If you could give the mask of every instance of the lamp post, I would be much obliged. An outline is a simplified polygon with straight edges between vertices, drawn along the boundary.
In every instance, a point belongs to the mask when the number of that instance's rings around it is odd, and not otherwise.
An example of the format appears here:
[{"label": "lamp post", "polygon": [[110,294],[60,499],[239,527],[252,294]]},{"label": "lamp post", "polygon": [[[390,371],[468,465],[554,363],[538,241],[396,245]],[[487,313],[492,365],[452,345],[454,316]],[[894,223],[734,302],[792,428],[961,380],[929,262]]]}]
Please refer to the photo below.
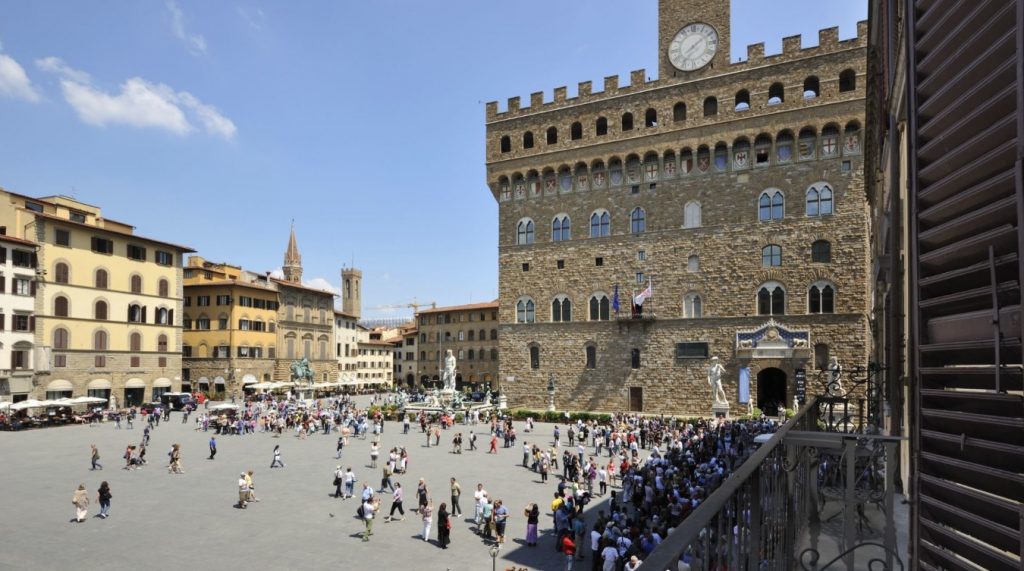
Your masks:
[{"label": "lamp post", "polygon": [[489,553],[492,559],[492,571],[496,571],[496,559],[499,553],[500,547],[498,543],[489,548]]},{"label": "lamp post", "polygon": [[546,409],[550,412],[554,412],[556,410],[555,405],[555,378],[552,372],[549,376],[547,391],[549,396],[548,409]]}]

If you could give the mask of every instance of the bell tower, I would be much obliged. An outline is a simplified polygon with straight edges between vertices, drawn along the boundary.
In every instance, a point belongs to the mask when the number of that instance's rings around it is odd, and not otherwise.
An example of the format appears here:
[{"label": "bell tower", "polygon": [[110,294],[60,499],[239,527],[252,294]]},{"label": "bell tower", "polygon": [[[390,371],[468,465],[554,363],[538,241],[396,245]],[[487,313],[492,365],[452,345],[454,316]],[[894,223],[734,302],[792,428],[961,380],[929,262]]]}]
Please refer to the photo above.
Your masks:
[{"label": "bell tower", "polygon": [[342,311],[359,319],[361,315],[361,281],[362,275],[361,271],[355,268],[349,267],[341,270],[342,286]]},{"label": "bell tower", "polygon": [[285,280],[290,282],[301,283],[302,271],[301,256],[297,247],[297,243],[294,228],[294,221],[291,228],[288,244],[284,257],[282,269]]},{"label": "bell tower", "polygon": [[659,79],[665,80],[671,78],[692,79],[725,73],[730,62],[730,0],[659,0]]}]

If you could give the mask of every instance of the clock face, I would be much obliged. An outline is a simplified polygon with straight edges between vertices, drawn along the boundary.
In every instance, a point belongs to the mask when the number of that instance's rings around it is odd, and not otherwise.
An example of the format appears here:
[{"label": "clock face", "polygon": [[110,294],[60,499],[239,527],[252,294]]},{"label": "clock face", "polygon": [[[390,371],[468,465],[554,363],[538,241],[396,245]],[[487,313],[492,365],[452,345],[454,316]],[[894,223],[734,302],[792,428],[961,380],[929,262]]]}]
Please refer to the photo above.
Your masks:
[{"label": "clock face", "polygon": [[717,51],[718,41],[717,31],[710,25],[698,22],[686,25],[677,33],[669,45],[668,52],[669,59],[673,66],[683,71],[692,71],[705,66],[711,61]]}]

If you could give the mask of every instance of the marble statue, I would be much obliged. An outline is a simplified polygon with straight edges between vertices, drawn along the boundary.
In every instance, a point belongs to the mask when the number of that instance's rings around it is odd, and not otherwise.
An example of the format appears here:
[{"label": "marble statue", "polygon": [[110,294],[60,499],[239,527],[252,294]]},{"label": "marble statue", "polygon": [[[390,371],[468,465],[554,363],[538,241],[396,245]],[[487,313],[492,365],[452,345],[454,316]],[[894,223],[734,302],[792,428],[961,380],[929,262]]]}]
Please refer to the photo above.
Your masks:
[{"label": "marble statue", "polygon": [[828,366],[829,375],[827,389],[829,396],[834,397],[843,397],[847,395],[842,385],[842,367],[839,363],[836,357],[832,356]]},{"label": "marble statue", "polygon": [[488,388],[485,394],[484,403],[489,405],[492,404],[492,399],[493,397],[490,388]]},{"label": "marble statue", "polygon": [[728,402],[727,396],[722,385],[722,374],[726,370],[720,363],[717,356],[711,357],[711,363],[708,368],[708,381],[713,393],[713,401],[717,404],[723,404]]},{"label": "marble statue", "polygon": [[444,361],[444,368],[442,376],[445,391],[455,390],[456,381],[455,378],[457,362],[452,350],[448,349]]},{"label": "marble statue", "polygon": [[457,410],[463,408],[463,400],[464,398],[462,393],[457,391],[453,396],[452,407]]},{"label": "marble statue", "polygon": [[440,397],[438,389],[434,388],[431,394],[430,399],[431,406],[435,407],[440,406]]}]

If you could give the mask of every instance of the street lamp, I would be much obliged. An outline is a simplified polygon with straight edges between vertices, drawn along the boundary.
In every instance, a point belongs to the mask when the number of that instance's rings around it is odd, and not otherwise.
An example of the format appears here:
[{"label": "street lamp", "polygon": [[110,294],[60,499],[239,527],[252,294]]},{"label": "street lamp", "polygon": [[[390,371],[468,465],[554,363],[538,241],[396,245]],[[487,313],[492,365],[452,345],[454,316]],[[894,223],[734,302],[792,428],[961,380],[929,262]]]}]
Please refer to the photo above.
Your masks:
[{"label": "street lamp", "polygon": [[547,391],[549,396],[548,411],[553,413],[556,409],[554,400],[555,396],[555,378],[552,372],[549,376]]},{"label": "street lamp", "polygon": [[496,559],[499,553],[500,544],[496,544],[489,548],[489,553],[492,559],[492,571],[496,571]]}]

